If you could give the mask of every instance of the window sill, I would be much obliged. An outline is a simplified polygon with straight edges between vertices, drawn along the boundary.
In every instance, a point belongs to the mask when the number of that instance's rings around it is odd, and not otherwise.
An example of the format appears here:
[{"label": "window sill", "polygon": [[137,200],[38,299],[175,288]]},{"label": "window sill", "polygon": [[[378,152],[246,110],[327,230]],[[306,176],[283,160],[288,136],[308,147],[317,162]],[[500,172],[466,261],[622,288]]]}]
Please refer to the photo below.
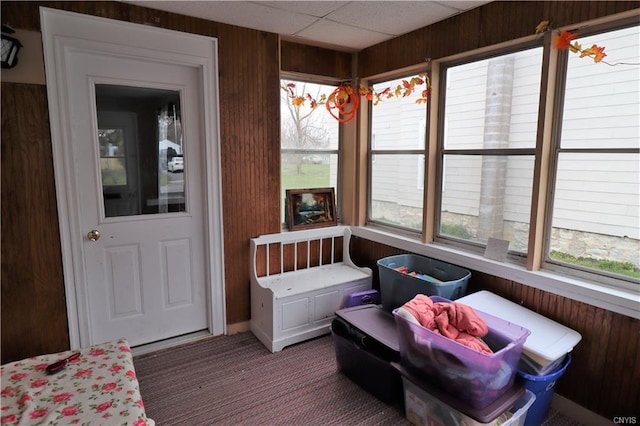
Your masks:
[{"label": "window sill", "polygon": [[530,271],[522,266],[494,261],[481,256],[439,244],[426,244],[406,236],[395,234],[371,227],[351,227],[353,235],[376,242],[464,267],[473,270],[513,281],[571,299],[634,318],[640,319],[640,293],[636,291],[612,288],[596,283],[565,276],[546,271]]}]

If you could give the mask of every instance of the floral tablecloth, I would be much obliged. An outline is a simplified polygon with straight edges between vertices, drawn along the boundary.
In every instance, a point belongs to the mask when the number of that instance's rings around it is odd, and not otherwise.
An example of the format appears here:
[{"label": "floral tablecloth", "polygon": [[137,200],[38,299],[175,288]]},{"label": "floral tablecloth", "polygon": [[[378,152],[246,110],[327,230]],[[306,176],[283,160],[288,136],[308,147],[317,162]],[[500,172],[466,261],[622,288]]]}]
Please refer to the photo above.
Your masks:
[{"label": "floral tablecloth", "polygon": [[[46,424],[116,425],[151,426],[154,422],[146,417],[129,345],[125,338],[115,341],[96,345],[76,351],[70,351],[38,356],[6,364],[1,366],[1,387],[0,424],[5,425],[19,425]],[[68,362],[65,368],[54,374],[47,374],[46,369],[48,365],[70,356],[79,351],[81,356]]]}]

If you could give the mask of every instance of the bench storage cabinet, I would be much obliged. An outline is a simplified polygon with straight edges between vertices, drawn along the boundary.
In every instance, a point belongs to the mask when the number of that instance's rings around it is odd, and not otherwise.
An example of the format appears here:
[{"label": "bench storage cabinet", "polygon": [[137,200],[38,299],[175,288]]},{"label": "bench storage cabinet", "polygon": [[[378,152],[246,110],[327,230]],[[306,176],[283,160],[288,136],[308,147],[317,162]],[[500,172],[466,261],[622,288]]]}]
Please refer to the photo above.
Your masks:
[{"label": "bench storage cabinet", "polygon": [[250,240],[252,269],[251,278],[251,331],[272,352],[280,351],[286,346],[328,333],[336,311],[344,306],[347,296],[352,293],[372,289],[372,272],[370,268],[356,266],[350,258],[349,247],[351,232],[348,226],[337,226],[264,235]]}]

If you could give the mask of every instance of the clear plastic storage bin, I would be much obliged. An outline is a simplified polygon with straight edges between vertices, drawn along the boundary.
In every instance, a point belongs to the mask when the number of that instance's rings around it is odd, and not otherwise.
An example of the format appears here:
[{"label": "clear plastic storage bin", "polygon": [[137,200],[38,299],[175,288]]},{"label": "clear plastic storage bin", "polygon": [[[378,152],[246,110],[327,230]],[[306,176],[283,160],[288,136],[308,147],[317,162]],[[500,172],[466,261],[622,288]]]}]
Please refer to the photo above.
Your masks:
[{"label": "clear plastic storage bin", "polygon": [[[480,353],[464,345],[401,317],[393,310],[398,334],[401,363],[420,376],[432,381],[444,390],[474,408],[484,408],[501,396],[513,385],[524,342],[530,333],[528,329],[477,310],[476,313],[486,322],[489,332],[482,340],[495,352],[490,355]],[[441,297],[431,296],[434,302],[452,302]]]},{"label": "clear plastic storage bin", "polygon": [[[405,254],[387,257],[377,261],[380,278],[380,290],[383,309],[390,312],[406,303],[418,294],[424,294],[430,296],[440,296],[452,300],[462,297],[465,293],[471,274],[469,270],[437,260],[413,254]],[[405,267],[407,271],[416,275],[399,272],[400,267]]]},{"label": "clear plastic storage bin", "polygon": [[454,408],[416,384],[411,380],[403,375],[405,414],[408,420],[416,426],[449,425],[480,426],[519,426],[524,424],[528,412],[537,397],[528,389],[513,403],[505,407],[491,419],[479,420],[465,413]]}]

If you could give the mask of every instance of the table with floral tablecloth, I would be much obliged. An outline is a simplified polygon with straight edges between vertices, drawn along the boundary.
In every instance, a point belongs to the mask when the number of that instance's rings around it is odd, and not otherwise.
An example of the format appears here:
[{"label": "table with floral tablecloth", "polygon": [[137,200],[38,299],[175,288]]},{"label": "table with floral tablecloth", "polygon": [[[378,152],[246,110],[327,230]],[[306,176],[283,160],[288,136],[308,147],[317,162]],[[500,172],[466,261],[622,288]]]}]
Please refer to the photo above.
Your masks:
[{"label": "table with floral tablecloth", "polygon": [[[134,367],[131,351],[127,340],[123,339],[96,345],[78,350],[38,356],[1,365],[1,394],[0,417],[2,425],[63,424],[100,425],[131,425],[135,426],[154,425],[153,421],[146,416]],[[66,359],[78,351],[79,357],[70,360],[63,369],[53,374],[47,374],[46,368],[54,362]]]}]

